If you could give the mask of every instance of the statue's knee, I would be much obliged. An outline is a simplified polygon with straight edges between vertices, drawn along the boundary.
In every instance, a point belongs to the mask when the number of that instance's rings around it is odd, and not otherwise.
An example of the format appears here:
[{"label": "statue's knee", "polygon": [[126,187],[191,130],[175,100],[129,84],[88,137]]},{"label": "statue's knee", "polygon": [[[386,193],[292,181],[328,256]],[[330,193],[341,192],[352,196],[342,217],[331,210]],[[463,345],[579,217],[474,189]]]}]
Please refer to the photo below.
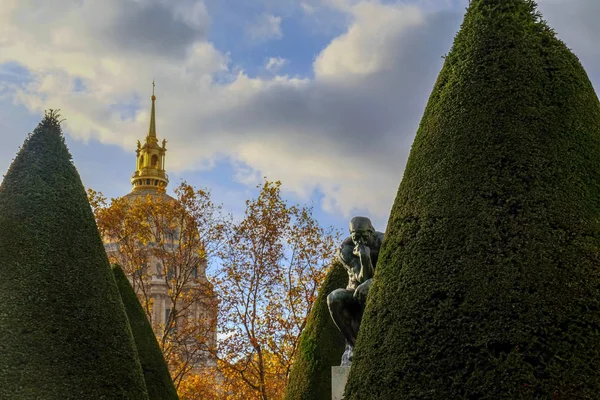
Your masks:
[{"label": "statue's knee", "polygon": [[343,289],[336,289],[327,296],[327,303],[330,309],[333,305],[334,307],[338,304],[339,304],[344,294],[345,290]]},{"label": "statue's knee", "polygon": [[327,297],[327,304],[330,309],[333,302],[334,302],[335,296],[335,291],[332,291]]}]

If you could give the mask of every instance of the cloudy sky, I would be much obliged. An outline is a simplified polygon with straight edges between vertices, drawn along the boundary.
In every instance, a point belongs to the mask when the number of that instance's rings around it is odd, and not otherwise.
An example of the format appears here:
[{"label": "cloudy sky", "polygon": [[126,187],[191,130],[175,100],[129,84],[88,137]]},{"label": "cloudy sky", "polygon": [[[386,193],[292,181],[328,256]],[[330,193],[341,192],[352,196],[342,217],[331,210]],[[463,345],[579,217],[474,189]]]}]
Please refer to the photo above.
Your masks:
[{"label": "cloudy sky", "polygon": [[[292,202],[313,203],[320,222],[346,230],[349,217],[360,214],[371,216],[377,228],[383,231],[424,106],[460,23],[469,0],[0,0],[0,170],[5,172],[25,137],[38,124],[46,108],[61,109],[68,144],[85,185],[113,198],[130,192],[129,178],[134,169],[136,140],[144,138],[148,128],[152,80],[156,81],[158,137],[168,139],[166,163],[172,189],[183,179],[196,186],[211,188],[215,200],[237,215],[242,215],[244,200],[254,195],[263,176],[283,182],[284,196]],[[540,11],[558,34],[579,57],[598,91],[600,87],[599,0],[538,0]]]}]

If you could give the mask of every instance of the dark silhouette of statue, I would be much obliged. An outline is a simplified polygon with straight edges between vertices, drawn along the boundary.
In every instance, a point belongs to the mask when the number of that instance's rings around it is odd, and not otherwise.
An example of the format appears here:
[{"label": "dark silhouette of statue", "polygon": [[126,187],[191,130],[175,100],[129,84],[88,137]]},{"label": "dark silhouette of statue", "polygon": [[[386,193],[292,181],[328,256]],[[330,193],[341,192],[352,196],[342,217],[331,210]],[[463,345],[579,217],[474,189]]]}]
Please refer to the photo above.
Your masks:
[{"label": "dark silhouette of statue", "polygon": [[348,273],[349,281],[346,288],[338,289],[329,294],[327,300],[330,313],[334,322],[346,339],[346,349],[342,358],[342,366],[346,366],[351,364],[353,348],[357,337],[368,293],[372,280],[384,234],[375,230],[369,218],[363,217],[354,217],[350,222],[350,236],[342,242],[337,255],[345,267]]}]

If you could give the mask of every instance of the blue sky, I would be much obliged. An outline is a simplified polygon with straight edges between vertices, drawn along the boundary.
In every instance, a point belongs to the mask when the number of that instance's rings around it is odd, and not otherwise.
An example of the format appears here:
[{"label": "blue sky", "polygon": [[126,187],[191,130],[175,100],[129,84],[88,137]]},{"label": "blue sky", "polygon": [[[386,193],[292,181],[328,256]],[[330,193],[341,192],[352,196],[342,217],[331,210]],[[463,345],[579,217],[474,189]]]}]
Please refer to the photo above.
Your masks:
[{"label": "blue sky", "polygon": [[[156,80],[158,136],[168,140],[166,165],[173,189],[182,179],[198,187],[210,187],[214,200],[236,215],[242,215],[244,201],[256,194],[255,186],[265,177],[283,182],[284,195],[290,202],[315,204],[315,215],[323,225],[346,230],[348,218],[359,214],[371,216],[377,229],[384,230],[414,135],[430,91],[460,24],[467,0],[376,1],[371,0],[124,0],[2,0],[0,8],[0,170],[6,171],[28,132],[33,130],[47,108],[61,109],[67,141],[85,185],[115,198],[131,190],[129,178],[134,169],[136,141],[147,133],[152,79]],[[596,88],[600,88],[600,27],[593,16],[600,15],[600,3],[596,0],[539,0],[539,10],[581,60]]]}]

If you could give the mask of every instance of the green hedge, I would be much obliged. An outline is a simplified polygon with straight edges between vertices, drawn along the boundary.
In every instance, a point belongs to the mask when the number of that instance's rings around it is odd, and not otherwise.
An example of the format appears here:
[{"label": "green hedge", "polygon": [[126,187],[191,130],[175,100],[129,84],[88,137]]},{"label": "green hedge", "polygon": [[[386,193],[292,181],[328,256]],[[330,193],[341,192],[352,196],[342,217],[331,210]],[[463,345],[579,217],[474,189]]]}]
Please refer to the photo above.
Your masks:
[{"label": "green hedge", "polygon": [[345,341],[341,333],[332,321],[327,304],[327,297],[333,290],[346,287],[348,280],[348,275],[343,265],[338,261],[334,261],[320,289],[312,310],[308,318],[306,326],[301,336],[298,351],[290,375],[285,397],[286,400],[331,400],[331,367],[340,365],[345,346]]},{"label": "green hedge", "polygon": [[524,0],[472,0],[426,106],[390,217],[346,388],[347,399],[598,399],[600,389],[600,104],[589,79],[577,58],[541,19],[533,2]]},{"label": "green hedge", "polygon": [[0,399],[148,399],[147,393],[129,325],[84,188],[64,141],[57,114],[51,111],[27,139],[9,169],[0,187],[0,345]]},{"label": "green hedge", "polygon": [[178,396],[163,355],[151,326],[147,318],[146,314],[122,268],[115,264],[112,268],[119,291],[121,295],[133,336],[144,375],[146,385],[150,400],[177,400]]}]

